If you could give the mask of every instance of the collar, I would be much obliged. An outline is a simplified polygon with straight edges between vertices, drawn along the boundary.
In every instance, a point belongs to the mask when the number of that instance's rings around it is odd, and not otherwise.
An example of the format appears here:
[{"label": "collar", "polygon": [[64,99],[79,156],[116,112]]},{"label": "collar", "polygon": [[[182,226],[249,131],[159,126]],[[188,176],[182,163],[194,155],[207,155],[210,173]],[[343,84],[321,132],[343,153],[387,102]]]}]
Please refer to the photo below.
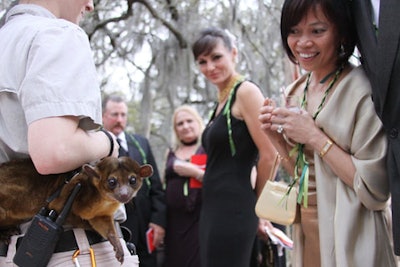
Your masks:
[{"label": "collar", "polygon": [[26,14],[43,17],[52,18],[56,19],[55,15],[52,13],[47,9],[41,6],[33,4],[19,4],[10,9],[6,16],[6,21],[11,20],[14,16]]},{"label": "collar", "polygon": [[373,13],[372,11],[374,21],[376,26],[379,27],[379,16],[380,4],[380,0],[371,0],[372,8]]},{"label": "collar", "polygon": [[124,131],[120,133],[117,137],[119,139],[120,139],[121,144],[122,148],[124,148],[127,152],[128,150],[128,146],[126,136]]}]

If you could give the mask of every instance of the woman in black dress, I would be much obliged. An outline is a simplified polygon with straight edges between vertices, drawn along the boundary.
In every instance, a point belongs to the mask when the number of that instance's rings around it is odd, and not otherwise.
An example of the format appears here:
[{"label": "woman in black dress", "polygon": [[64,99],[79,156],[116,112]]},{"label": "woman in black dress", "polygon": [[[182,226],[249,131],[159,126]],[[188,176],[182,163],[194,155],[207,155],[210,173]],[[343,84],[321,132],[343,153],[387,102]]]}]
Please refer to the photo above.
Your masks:
[{"label": "woman in black dress", "polygon": [[[263,187],[270,171],[276,152],[269,140],[262,131],[258,117],[264,98],[260,90],[254,83],[247,81],[235,71],[237,55],[237,49],[227,32],[217,28],[210,28],[202,31],[199,37],[192,47],[193,53],[200,70],[207,79],[218,88],[218,102],[213,114],[202,136],[202,144],[208,157],[206,170],[203,181],[203,200],[200,221],[200,252],[202,267],[224,267],[228,266],[243,267],[248,267],[250,263],[253,244],[255,240],[259,221],[254,210],[256,199]],[[250,182],[251,169],[257,163],[257,178],[254,192]],[[259,234],[265,234],[263,230],[264,225],[260,224]]]},{"label": "woman in black dress", "polygon": [[176,109],[173,116],[173,122],[176,141],[176,147],[168,152],[165,171],[167,214],[167,229],[165,239],[165,267],[200,267],[198,228],[201,204],[201,183],[204,173],[204,162],[199,162],[207,159],[200,144],[200,137],[204,127],[203,121],[197,111],[189,106],[185,105]]}]

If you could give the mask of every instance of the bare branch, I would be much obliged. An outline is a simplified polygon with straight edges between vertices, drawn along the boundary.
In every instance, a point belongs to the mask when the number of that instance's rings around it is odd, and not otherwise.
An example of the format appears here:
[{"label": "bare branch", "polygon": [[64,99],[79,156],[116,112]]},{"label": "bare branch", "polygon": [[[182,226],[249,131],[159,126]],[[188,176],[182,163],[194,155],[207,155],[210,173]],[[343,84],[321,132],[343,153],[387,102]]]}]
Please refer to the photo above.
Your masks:
[{"label": "bare branch", "polygon": [[153,16],[154,18],[158,20],[166,27],[172,32],[177,39],[179,43],[180,48],[182,48],[183,49],[188,47],[187,41],[186,40],[180,32],[171,24],[160,16],[159,15],[155,9],[145,0],[134,0],[134,2],[137,2],[143,4]]}]

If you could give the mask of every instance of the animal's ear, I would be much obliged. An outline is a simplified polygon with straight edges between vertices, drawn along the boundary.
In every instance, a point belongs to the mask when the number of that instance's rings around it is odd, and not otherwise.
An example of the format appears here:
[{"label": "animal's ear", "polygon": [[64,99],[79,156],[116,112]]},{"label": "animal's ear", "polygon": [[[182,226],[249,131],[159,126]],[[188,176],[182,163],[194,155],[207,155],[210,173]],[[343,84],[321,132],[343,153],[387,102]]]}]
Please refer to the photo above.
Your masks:
[{"label": "animal's ear", "polygon": [[90,177],[95,177],[100,178],[99,174],[96,171],[94,167],[88,164],[84,164],[86,165],[83,165],[83,169],[86,174]]},{"label": "animal's ear", "polygon": [[153,169],[151,165],[147,164],[141,166],[139,171],[139,175],[144,178],[149,177],[153,174]]}]

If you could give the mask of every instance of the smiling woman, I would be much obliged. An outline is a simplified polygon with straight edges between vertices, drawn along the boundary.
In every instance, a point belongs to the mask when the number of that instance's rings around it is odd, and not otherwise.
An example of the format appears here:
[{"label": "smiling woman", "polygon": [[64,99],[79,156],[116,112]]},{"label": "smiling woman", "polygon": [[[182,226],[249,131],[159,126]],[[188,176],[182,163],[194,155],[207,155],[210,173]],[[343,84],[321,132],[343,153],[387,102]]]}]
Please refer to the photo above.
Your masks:
[{"label": "smiling woman", "polygon": [[[235,70],[236,66],[238,51],[226,31],[218,28],[209,28],[200,32],[199,36],[192,46],[194,57],[203,75],[217,87],[219,95],[218,101],[208,124],[202,136],[202,143],[207,154],[207,165],[203,180],[203,200],[200,221],[200,251],[202,267],[227,266],[248,267],[251,261],[253,243],[256,239],[257,227],[260,226],[259,236],[265,235],[264,226],[267,222],[259,221],[254,211],[256,199],[259,194],[272,167],[275,154],[275,150],[269,140],[262,132],[257,117],[264,98],[260,89],[254,83],[247,81]],[[257,165],[256,192],[251,188],[250,175],[254,165]]]},{"label": "smiling woman", "polygon": [[172,122],[173,128],[175,135],[175,146],[169,150],[166,162],[165,174],[167,213],[167,230],[165,240],[165,267],[200,267],[199,242],[199,217],[201,206],[201,192],[202,183],[206,161],[206,156],[203,149],[200,144],[200,137],[204,128],[204,124],[196,109],[188,105],[184,105],[177,108],[174,112]]},{"label": "smiling woman", "polygon": [[285,0],[281,17],[281,34],[284,47],[290,59],[308,72],[286,88],[285,95],[301,97],[301,112],[294,112],[285,107],[274,107],[268,99],[261,111],[260,119],[263,128],[284,160],[282,164],[288,172],[293,174],[292,186],[298,187],[298,199],[299,209],[297,221],[293,226],[294,234],[295,266],[315,267],[356,266],[396,266],[388,228],[390,213],[389,204],[389,185],[385,165],[385,157],[387,150],[386,138],[381,122],[375,113],[371,95],[371,88],[362,68],[351,65],[348,60],[354,49],[355,41],[355,30],[349,8],[349,0]]}]

